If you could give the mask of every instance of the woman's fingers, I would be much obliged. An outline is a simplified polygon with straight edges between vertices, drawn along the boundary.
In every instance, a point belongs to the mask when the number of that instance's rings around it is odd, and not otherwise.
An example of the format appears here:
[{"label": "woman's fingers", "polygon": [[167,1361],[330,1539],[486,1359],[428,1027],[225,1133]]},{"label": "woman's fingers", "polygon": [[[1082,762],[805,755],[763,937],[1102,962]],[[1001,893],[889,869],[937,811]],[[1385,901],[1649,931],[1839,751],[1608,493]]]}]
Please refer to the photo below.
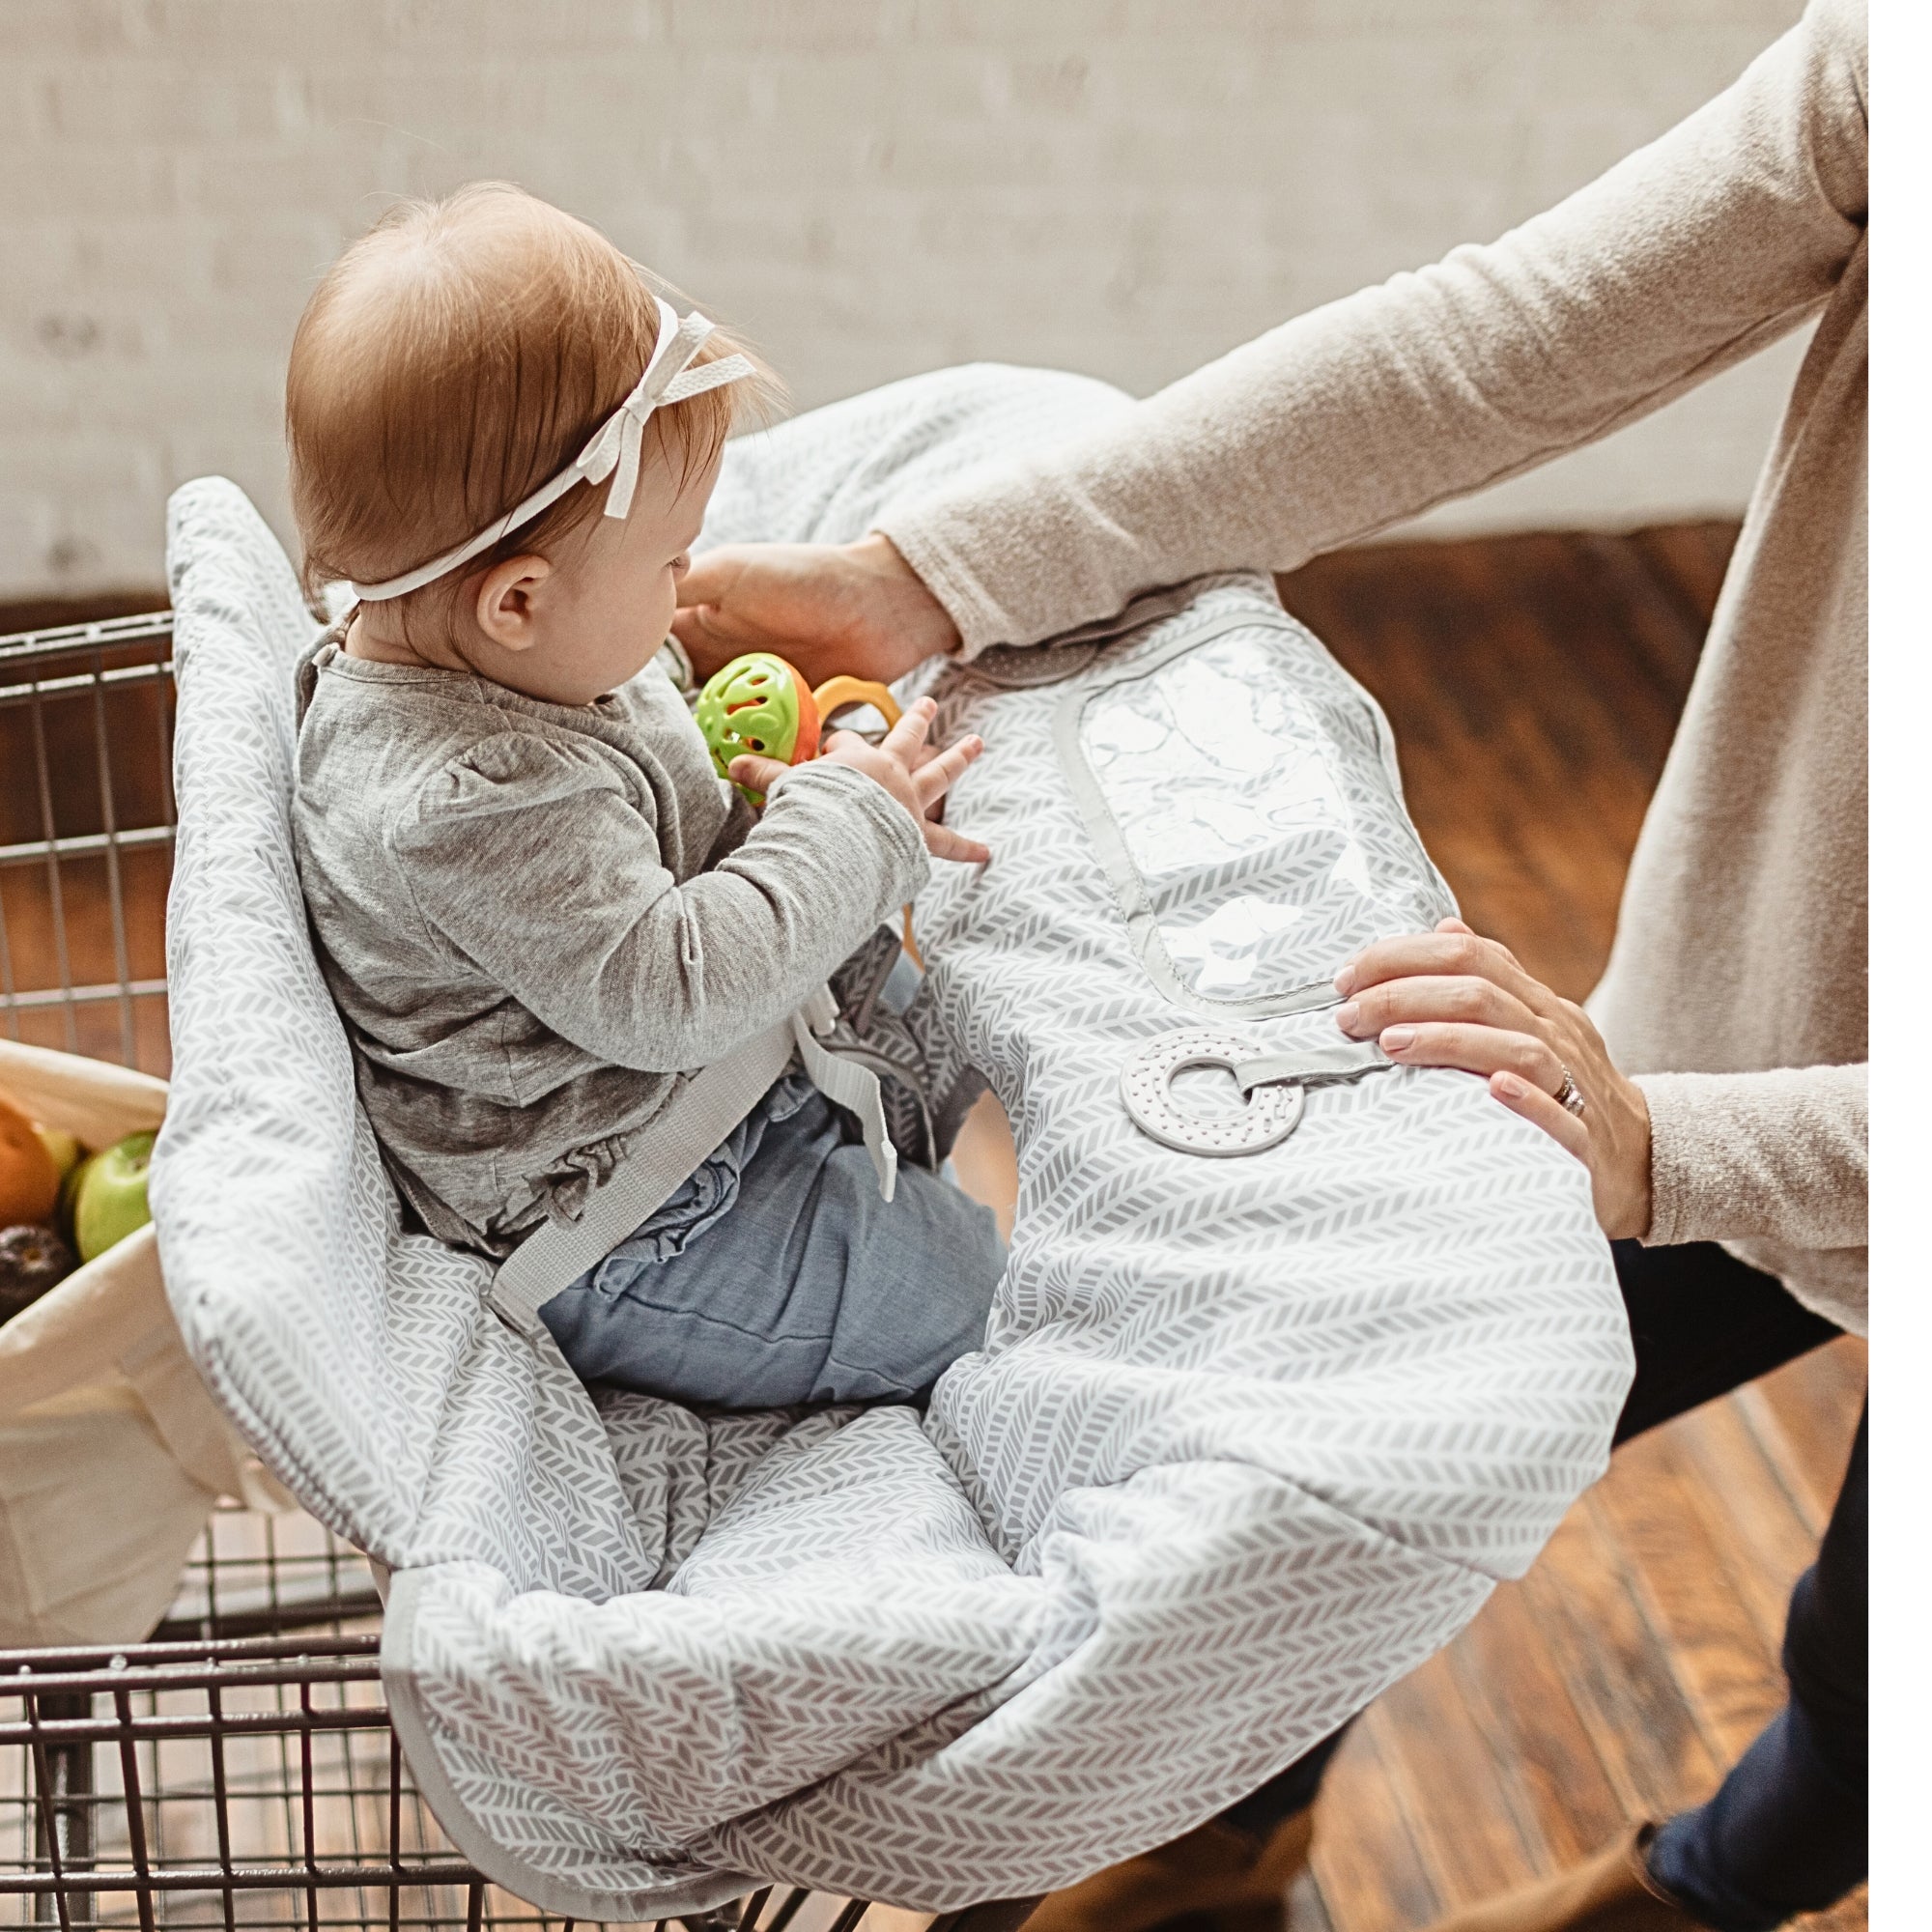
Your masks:
[{"label": "woman's fingers", "polygon": [[1337,1026],[1352,1037],[1373,1037],[1401,1023],[1454,1022],[1519,1032],[1538,1032],[1541,1015],[1514,994],[1484,977],[1442,975],[1398,979],[1365,987],[1344,1003],[1336,1011]]},{"label": "woman's fingers", "polygon": [[1434,932],[1401,935],[1375,942],[1343,965],[1334,978],[1337,990],[1346,996],[1359,996],[1364,990],[1389,980],[1423,976],[1487,980],[1514,996],[1531,1011],[1548,1014],[1556,997],[1525,972],[1506,947],[1474,934],[1459,921],[1444,921]]},{"label": "woman's fingers", "polygon": [[701,677],[707,677],[739,651],[739,638],[721,627],[714,607],[706,606],[687,611],[679,610],[672,621],[671,632],[685,651],[696,672]]},{"label": "woman's fingers", "polygon": [[[1591,1167],[1590,1130],[1584,1121],[1574,1116],[1541,1087],[1511,1072],[1498,1071],[1490,1079],[1490,1092],[1496,1100],[1554,1139],[1577,1159]],[[1613,1236],[1627,1231],[1605,1227]]]},{"label": "woman's fingers", "polygon": [[1374,942],[1342,965],[1334,980],[1337,990],[1349,995],[1386,980],[1419,974],[1450,975],[1487,978],[1519,992],[1533,982],[1506,948],[1469,932],[1438,929],[1431,932],[1401,934]]},{"label": "woman's fingers", "polygon": [[790,561],[801,547],[727,546],[694,559],[678,583],[678,606],[671,628],[700,676],[708,676],[730,659],[749,650],[781,648],[791,655],[810,659],[813,643],[831,641],[837,631],[835,612],[820,607],[810,573],[797,570]]},{"label": "woman's fingers", "polygon": [[1452,1067],[1483,1075],[1510,1073],[1550,1094],[1562,1087],[1563,1067],[1553,1049],[1538,1035],[1479,1024],[1399,1024],[1381,1032],[1378,1042],[1384,1052],[1401,1065]]},{"label": "woman's fingers", "polygon": [[[1651,1123],[1644,1090],[1618,1070],[1589,1015],[1528,975],[1506,948],[1477,936],[1461,920],[1445,920],[1432,932],[1380,940],[1349,961],[1336,976],[1341,1029],[1353,1037],[1375,1037],[1397,1065],[1461,1068],[1486,1077],[1492,1097],[1548,1136],[1588,1168],[1599,1224],[1609,1237],[1642,1236],[1651,1224]],[[1584,1102],[1580,1117],[1553,1097],[1571,1071]]]}]

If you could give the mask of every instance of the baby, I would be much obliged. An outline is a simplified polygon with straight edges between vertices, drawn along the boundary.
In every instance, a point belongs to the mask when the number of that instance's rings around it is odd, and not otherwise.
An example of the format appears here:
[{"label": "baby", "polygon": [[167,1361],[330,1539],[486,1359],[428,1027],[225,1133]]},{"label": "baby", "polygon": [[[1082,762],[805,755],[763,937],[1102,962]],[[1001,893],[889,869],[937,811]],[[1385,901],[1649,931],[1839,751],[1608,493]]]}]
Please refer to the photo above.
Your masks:
[{"label": "baby", "polygon": [[[500,1259],[549,1218],[574,1220],[681,1082],[781,1019],[919,890],[932,856],[978,863],[986,851],[925,815],[980,750],[972,738],[937,753],[923,743],[934,707],[918,703],[878,748],[839,733],[820,759],[795,769],[741,758],[731,773],[768,799],[760,817],[717,774],[685,702],[657,664],[736,410],[770,393],[758,365],[699,316],[678,317],[637,266],[589,227],[516,189],[491,184],[393,211],[327,271],[298,327],[286,387],[292,489],[307,590],[348,578],[358,600],[300,669],[293,837],[323,969],[348,1030],[361,1096],[396,1186],[432,1234]],[[936,1177],[912,1168],[885,1202],[853,1122],[795,1072],[784,1076],[699,1170],[609,1256],[546,1304],[542,1318],[581,1377],[683,1400],[740,1406],[913,1396],[980,1339],[1004,1257],[991,1215]]]}]

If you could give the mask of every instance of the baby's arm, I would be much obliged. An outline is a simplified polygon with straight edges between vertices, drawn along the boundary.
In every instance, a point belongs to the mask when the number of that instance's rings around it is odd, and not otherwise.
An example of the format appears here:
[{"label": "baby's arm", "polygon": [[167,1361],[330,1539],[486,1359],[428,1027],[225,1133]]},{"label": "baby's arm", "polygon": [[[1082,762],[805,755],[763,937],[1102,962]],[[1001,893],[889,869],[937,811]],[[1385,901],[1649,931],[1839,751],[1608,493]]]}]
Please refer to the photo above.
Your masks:
[{"label": "baby's arm", "polygon": [[774,784],[764,815],[734,852],[680,887],[662,863],[655,826],[629,802],[614,773],[592,754],[518,733],[501,733],[444,769],[394,833],[397,853],[424,920],[453,948],[559,1035],[607,1062],[649,1071],[681,1071],[711,1064],[788,1012],[924,883],[928,866],[922,824],[882,786],[862,772],[822,762],[789,771]]}]

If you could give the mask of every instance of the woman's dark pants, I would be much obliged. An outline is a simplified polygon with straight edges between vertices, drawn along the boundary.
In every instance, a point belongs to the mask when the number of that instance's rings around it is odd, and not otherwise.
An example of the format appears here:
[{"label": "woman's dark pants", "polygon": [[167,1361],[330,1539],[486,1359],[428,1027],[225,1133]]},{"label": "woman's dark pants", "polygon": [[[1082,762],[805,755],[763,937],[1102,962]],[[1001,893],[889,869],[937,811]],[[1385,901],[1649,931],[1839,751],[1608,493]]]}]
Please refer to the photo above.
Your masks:
[{"label": "woman's dark pants", "polygon": [[[1720,1932],[1765,1932],[1795,1913],[1826,1907],[1863,1878],[1866,1870],[1866,1736],[1867,1419],[1861,1416],[1844,1482],[1816,1561],[1793,1589],[1783,1653],[1790,1701],[1738,1762],[1708,1804],[1666,1822],[1652,1842],[1647,1860],[1653,1876],[1695,1918]],[[1619,1443],[1756,1378],[1836,1336],[1836,1326],[1802,1307],[1779,1284],[1708,1242],[1649,1249],[1629,1241],[1612,1243],[1635,1349],[1636,1372],[1614,1439]],[[1339,1731],[1222,1816],[1223,1823],[1261,1837],[1312,1802],[1343,1733]]]}]

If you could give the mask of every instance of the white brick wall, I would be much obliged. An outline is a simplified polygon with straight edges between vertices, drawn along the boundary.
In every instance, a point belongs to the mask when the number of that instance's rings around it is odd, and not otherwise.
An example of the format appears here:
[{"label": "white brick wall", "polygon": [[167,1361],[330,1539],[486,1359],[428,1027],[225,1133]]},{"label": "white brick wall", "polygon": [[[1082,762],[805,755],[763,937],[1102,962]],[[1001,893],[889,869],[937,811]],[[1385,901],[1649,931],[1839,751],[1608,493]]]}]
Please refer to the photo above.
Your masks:
[{"label": "white brick wall", "polygon": [[[213,469],[238,477],[284,528],[278,396],[287,336],[316,273],[391,195],[507,176],[586,216],[761,343],[806,407],[905,373],[977,356],[1083,368],[1142,393],[1290,314],[1507,226],[1564,193],[1714,93],[1797,14],[1800,0],[0,0],[0,596],[156,582],[161,503],[174,481]],[[1599,449],[1436,518],[1459,526],[1633,521],[1740,506],[1793,364],[1787,349]]]}]

